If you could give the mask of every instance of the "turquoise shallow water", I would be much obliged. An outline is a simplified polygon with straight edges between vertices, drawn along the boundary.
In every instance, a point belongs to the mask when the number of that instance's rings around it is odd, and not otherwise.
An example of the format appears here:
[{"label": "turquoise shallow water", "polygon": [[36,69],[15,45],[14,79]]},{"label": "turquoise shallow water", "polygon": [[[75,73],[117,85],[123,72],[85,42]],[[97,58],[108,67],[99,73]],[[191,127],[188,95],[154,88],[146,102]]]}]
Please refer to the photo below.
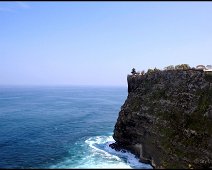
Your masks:
[{"label": "turquoise shallow water", "polygon": [[121,106],[124,102],[127,96],[127,88],[123,87],[0,87],[0,168],[153,168],[149,165],[140,163],[133,155],[127,152],[117,152],[110,148],[108,145],[114,141],[112,137],[113,131]]}]

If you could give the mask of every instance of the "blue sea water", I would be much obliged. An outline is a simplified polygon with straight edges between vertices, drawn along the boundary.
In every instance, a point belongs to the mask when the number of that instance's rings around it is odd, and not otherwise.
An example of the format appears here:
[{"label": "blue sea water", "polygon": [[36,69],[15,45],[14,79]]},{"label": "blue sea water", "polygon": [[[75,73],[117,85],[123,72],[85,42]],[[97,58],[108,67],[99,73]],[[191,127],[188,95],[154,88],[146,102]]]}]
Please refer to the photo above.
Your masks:
[{"label": "blue sea water", "polygon": [[135,156],[128,152],[118,152],[110,148],[109,144],[114,142],[112,136],[114,128],[121,106],[124,102],[127,96],[127,88],[123,87],[73,87],[0,87],[0,168],[149,168],[153,168],[149,165],[140,163]]}]

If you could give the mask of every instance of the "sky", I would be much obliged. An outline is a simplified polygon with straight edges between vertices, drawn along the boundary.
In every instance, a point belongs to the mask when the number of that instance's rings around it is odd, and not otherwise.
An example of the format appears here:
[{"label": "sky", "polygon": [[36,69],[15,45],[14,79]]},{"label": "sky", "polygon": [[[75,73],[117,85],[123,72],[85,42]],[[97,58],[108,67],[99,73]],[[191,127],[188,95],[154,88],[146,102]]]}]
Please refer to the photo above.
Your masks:
[{"label": "sky", "polygon": [[134,67],[137,71],[148,70],[148,68],[157,68],[162,69],[168,65],[187,64],[193,67],[200,64],[207,65],[212,64],[212,2],[208,1],[202,2],[182,2],[133,1],[135,2],[125,1],[120,2],[104,1],[94,2],[78,1],[48,2],[12,1],[14,2],[0,1],[0,85],[74,85],[109,86],[127,86],[127,76]]}]

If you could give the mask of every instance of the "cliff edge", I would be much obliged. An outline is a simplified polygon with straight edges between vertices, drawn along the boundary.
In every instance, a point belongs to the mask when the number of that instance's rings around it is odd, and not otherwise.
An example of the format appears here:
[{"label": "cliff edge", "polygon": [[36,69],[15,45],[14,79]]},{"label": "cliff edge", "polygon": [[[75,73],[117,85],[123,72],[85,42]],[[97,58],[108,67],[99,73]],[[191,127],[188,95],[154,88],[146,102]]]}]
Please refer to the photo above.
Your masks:
[{"label": "cliff edge", "polygon": [[189,69],[187,70],[159,70],[141,75],[128,75],[127,79],[128,83],[128,96],[119,113],[117,121],[115,125],[113,137],[116,142],[110,146],[116,150],[122,148],[128,150],[138,156],[141,162],[149,163],[155,168],[212,168],[212,82],[211,75],[206,74],[201,70],[195,70]]}]

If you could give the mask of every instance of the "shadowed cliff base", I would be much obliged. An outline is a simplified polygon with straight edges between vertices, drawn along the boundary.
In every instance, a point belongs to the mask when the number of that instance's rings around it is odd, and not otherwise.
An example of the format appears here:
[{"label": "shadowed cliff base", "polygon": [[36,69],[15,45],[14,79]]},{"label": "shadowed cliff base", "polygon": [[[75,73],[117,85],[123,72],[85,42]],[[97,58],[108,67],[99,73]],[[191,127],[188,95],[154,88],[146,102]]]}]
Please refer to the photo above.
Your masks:
[{"label": "shadowed cliff base", "polygon": [[155,168],[212,168],[212,80],[211,72],[206,72],[200,69],[157,70],[156,68],[155,70],[142,74],[136,74],[128,75],[127,79],[128,83],[128,96],[125,102],[122,106],[115,126],[113,136],[116,142],[117,143],[111,145],[112,148],[117,149],[127,149],[139,157],[141,162],[149,163]]}]

